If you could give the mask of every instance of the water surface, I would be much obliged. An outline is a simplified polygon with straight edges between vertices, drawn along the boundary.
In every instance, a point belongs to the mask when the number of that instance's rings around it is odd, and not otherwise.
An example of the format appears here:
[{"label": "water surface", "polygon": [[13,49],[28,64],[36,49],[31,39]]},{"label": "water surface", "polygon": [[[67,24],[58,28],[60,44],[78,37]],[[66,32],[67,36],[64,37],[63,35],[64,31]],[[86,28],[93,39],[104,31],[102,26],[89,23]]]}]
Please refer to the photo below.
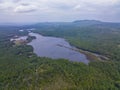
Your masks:
[{"label": "water surface", "polygon": [[[81,53],[71,49],[70,48],[75,48],[73,47],[66,41],[65,40],[65,39],[53,37],[42,36],[42,35],[34,33],[29,33],[29,35],[34,36],[37,38],[35,39],[31,42],[27,44],[33,46],[34,50],[34,54],[35,52],[38,56],[43,57],[48,57],[54,59],[61,59],[59,58],[67,59],[71,61],[74,61],[86,63],[86,64],[90,62],[89,61],[84,54]],[[61,47],[61,46],[65,46],[65,47]],[[65,48],[66,46],[67,47],[69,48]]]}]

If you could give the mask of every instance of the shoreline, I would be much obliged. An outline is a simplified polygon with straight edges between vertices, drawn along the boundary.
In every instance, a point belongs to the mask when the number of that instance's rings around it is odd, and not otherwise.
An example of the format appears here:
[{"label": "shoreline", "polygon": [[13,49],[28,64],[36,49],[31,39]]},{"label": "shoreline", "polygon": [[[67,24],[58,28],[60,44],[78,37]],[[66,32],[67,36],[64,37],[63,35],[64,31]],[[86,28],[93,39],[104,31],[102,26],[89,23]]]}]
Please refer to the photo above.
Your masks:
[{"label": "shoreline", "polygon": [[[75,46],[74,46],[71,44],[70,44],[71,43],[66,40],[67,39],[61,38],[65,40],[73,47],[75,48],[70,48],[63,45],[58,44],[57,46],[63,47],[76,51],[81,53],[84,54],[89,61],[103,61],[104,62],[109,60],[109,58],[105,56],[98,54],[100,53],[96,53],[86,50],[80,49]],[[42,34],[38,33],[36,34],[40,34],[40,35]],[[58,37],[56,38],[60,38],[62,37]],[[50,36],[53,37],[55,36]],[[34,33],[34,32],[33,31],[33,33]]]},{"label": "shoreline", "polygon": [[101,61],[105,61],[106,60],[107,62],[108,58],[102,55],[101,55],[87,51],[80,49],[79,49],[74,46],[76,48],[70,48],[63,45],[58,44],[57,46],[63,47],[66,48],[79,52],[83,54],[87,57],[88,60],[93,61],[97,61],[95,60]]},{"label": "shoreline", "polygon": [[[74,51],[80,52],[80,53],[84,54],[89,61],[103,61],[104,62],[109,60],[110,59],[102,55],[95,53],[85,50],[77,48],[77,47],[70,44],[66,39],[62,38],[63,39],[67,41],[72,47],[68,47],[60,44],[57,44],[57,46],[66,48],[70,49]],[[34,39],[36,39],[36,37],[32,36],[31,37],[28,33],[27,39],[24,41],[27,41],[23,44],[27,44],[26,45],[32,41]],[[39,34],[38,32],[37,34]],[[53,35],[53,37],[54,37],[54,36]],[[20,42],[20,44],[21,44],[21,43]]]}]

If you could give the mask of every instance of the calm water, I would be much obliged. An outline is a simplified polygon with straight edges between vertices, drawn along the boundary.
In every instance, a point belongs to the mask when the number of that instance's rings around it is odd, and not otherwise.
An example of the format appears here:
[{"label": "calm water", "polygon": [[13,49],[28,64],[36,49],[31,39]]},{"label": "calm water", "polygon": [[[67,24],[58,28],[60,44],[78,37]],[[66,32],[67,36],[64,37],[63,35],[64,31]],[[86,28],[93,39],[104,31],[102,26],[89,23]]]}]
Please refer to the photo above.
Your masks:
[{"label": "calm water", "polygon": [[[43,57],[48,57],[53,59],[57,59],[62,58],[67,59],[71,61],[75,61],[82,62],[87,63],[85,64],[89,63],[89,61],[84,54],[82,54],[79,52],[69,49],[70,48],[73,48],[68,42],[61,38],[49,37],[43,36],[39,34],[33,33],[29,33],[29,35],[34,36],[37,38],[35,39],[27,45],[32,45],[34,49],[34,54],[35,52],[38,56]],[[66,46],[64,47],[62,47],[58,45],[61,45]],[[65,48],[65,47],[67,47],[69,48]]]}]

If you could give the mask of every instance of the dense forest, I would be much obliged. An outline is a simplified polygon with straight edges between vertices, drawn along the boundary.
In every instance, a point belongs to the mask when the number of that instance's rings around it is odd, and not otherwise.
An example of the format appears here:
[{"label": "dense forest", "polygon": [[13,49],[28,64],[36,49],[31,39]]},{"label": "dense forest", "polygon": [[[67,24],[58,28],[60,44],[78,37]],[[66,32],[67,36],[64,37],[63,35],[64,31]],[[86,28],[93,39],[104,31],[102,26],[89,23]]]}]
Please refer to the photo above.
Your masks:
[{"label": "dense forest", "polygon": [[[35,25],[18,27],[7,26],[0,26],[0,90],[120,90],[120,30],[118,26],[119,25],[113,24],[111,25],[104,23],[92,21],[93,22],[89,25],[87,20],[82,25],[80,21],[75,21],[77,22],[69,23],[40,23]],[[80,49],[87,50],[91,52],[98,53],[107,56],[110,60],[106,62],[97,61],[91,62],[87,65],[83,63],[79,62],[71,62],[67,60],[61,59],[53,60],[49,58],[43,57],[36,57],[38,56],[33,53],[33,47],[25,44],[21,45],[15,45],[12,41],[11,43],[10,38],[14,37],[15,35],[20,36],[28,35],[28,31],[24,30],[24,32],[19,32],[20,29],[25,29],[29,28],[35,28],[37,29],[32,31],[43,35],[59,37],[65,38],[67,40],[73,45]],[[35,40],[35,37],[31,37],[30,36],[29,41],[34,38]]]}]

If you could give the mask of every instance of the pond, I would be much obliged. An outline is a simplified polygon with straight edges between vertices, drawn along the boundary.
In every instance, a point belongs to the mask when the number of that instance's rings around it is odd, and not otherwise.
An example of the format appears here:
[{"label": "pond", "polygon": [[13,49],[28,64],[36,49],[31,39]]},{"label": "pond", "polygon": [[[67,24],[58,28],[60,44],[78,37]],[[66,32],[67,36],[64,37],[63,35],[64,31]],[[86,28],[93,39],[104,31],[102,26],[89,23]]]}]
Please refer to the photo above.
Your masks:
[{"label": "pond", "polygon": [[35,36],[37,38],[33,40],[29,43],[27,44],[30,45],[34,48],[34,54],[35,52],[38,56],[43,57],[48,57],[54,59],[62,59],[60,58],[64,59],[67,59],[71,61],[84,62],[82,63],[88,64],[89,62],[89,61],[85,55],[75,50],[74,51],[75,47],[71,46],[65,39],[61,38],[51,37],[45,36],[39,35],[41,34],[33,33],[32,32],[28,34],[31,36]]}]

